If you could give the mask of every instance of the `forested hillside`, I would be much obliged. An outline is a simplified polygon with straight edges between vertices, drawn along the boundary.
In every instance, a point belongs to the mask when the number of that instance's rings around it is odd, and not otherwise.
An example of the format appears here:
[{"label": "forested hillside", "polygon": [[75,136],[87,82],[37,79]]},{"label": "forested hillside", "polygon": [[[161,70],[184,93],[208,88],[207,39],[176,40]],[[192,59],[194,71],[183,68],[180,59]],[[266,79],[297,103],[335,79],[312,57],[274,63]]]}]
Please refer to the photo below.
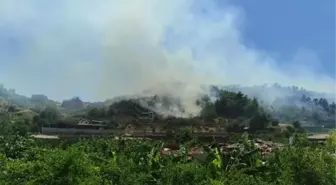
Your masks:
[{"label": "forested hillside", "polygon": [[0,84],[0,100],[6,101],[12,105],[17,106],[23,108],[30,108],[40,110],[46,108],[47,106],[56,107],[58,103],[55,101],[48,99],[48,97],[47,96],[38,94],[39,95],[32,95],[31,97],[27,97],[22,95],[17,94],[14,89],[8,89],[3,86],[5,85]]},{"label": "forested hillside", "polygon": [[[162,124],[168,124],[167,120],[174,120],[182,124],[209,125],[215,125],[217,129],[229,131],[239,131],[246,127],[253,129],[260,130],[283,123],[292,125],[294,122],[298,122],[301,127],[308,128],[312,127],[323,128],[335,128],[335,103],[331,100],[327,99],[327,94],[322,97],[316,97],[323,94],[309,91],[295,87],[283,87],[275,85],[273,86],[261,86],[249,87],[229,86],[221,88],[213,86],[211,93],[196,101],[194,104],[200,108],[200,115],[182,119],[171,118],[182,115],[186,116],[184,108],[179,100],[157,95],[148,97],[108,100],[104,102],[84,102],[78,97],[63,101],[62,103],[50,100],[45,95],[34,95],[30,98],[18,95],[12,90],[8,90],[2,86],[0,92],[2,112],[7,111],[9,107],[13,109],[13,116],[25,120],[29,123],[28,130],[37,130],[38,125],[67,124],[76,124],[79,119],[92,119],[101,120],[113,127],[116,125],[126,125],[130,123],[140,125],[145,125],[149,123]],[[168,125],[174,125],[170,121]],[[35,120],[28,120],[32,118]]]},{"label": "forested hillside", "polygon": [[[289,87],[283,87],[277,84],[270,86],[265,85],[263,86],[246,87],[238,86],[227,86],[223,88],[229,91],[238,92],[240,91],[243,92],[249,96],[257,98],[260,104],[273,116],[280,121],[290,122],[294,120],[302,122],[305,125],[310,126],[314,125],[335,128],[335,95],[328,93],[322,93],[311,91],[306,90],[295,86]],[[214,94],[220,90],[214,86],[213,90]]]}]

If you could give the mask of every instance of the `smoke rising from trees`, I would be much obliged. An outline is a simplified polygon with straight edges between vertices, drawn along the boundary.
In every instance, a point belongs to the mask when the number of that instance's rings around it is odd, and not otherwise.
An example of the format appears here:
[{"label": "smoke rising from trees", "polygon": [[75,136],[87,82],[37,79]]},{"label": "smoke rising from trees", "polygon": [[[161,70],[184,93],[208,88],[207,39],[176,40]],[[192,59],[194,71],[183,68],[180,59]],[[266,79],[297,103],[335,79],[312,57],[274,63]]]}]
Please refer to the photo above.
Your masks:
[{"label": "smoke rising from trees", "polygon": [[[307,89],[335,93],[335,79],[318,72],[312,66],[317,66],[318,59],[311,57],[304,57],[314,55],[308,50],[299,50],[298,54],[290,65],[279,67],[279,63],[263,50],[246,46],[241,33],[245,21],[249,22],[241,8],[222,2],[220,6],[215,1],[183,0],[158,1],[154,0],[116,0],[112,1],[102,0],[98,1],[78,0],[70,1],[62,0],[53,2],[4,0],[0,8],[0,24],[8,29],[8,37],[13,39],[20,44],[20,51],[17,56],[7,58],[12,62],[11,70],[4,74],[0,74],[5,83],[16,88],[18,92],[27,93],[43,93],[54,99],[64,99],[77,95],[92,100],[101,100],[121,95],[140,95],[145,93],[165,95],[180,100],[187,112],[193,113],[200,110],[194,102],[201,95],[207,93],[207,89],[201,87],[208,84],[230,84],[253,85],[269,83],[278,83],[282,85],[293,85],[302,86]],[[315,65],[307,65],[303,60],[311,60]]]}]

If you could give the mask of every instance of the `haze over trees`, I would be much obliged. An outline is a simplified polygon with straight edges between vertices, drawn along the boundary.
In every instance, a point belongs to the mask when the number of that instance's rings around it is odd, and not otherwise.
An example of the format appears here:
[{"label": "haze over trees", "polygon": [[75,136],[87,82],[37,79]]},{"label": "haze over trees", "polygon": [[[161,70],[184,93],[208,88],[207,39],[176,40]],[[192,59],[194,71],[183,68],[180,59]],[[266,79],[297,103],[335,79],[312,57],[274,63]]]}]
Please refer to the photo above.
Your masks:
[{"label": "haze over trees", "polygon": [[[239,128],[248,126],[261,129],[280,121],[290,123],[298,120],[302,126],[317,126],[330,128],[334,128],[335,116],[335,102],[323,97],[317,97],[319,94],[295,87],[283,87],[275,85],[273,86],[263,86],[249,87],[229,86],[222,88],[213,86],[211,93],[198,100],[194,103],[201,108],[200,115],[201,118],[211,122],[217,117],[221,117],[232,120],[241,120],[236,125],[240,125]],[[161,110],[169,110],[173,107],[175,111],[184,112],[182,105],[169,99],[154,97],[142,98],[116,101],[116,103],[108,104],[109,101],[101,102],[84,103],[78,96],[68,100],[65,100],[60,104],[54,101],[50,100],[44,95],[34,95],[30,98],[12,93],[2,86],[0,90],[0,98],[5,102],[10,100],[11,105],[24,109],[29,108],[43,116],[41,120],[50,119],[51,123],[55,123],[55,118],[46,117],[43,112],[53,110],[58,110],[57,106],[64,109],[61,111],[80,111],[92,119],[104,119],[108,117],[113,117],[113,115],[129,114],[134,117],[138,116],[142,113],[151,112],[155,113],[157,119],[162,119],[159,112],[155,111],[159,104]],[[276,88],[279,96],[274,96],[272,103],[264,101],[268,99],[259,97],[257,92],[270,92],[270,87],[274,93]],[[244,90],[247,94],[243,93],[237,90]],[[270,94],[265,94],[270,100]],[[252,123],[256,121],[259,125]]]}]

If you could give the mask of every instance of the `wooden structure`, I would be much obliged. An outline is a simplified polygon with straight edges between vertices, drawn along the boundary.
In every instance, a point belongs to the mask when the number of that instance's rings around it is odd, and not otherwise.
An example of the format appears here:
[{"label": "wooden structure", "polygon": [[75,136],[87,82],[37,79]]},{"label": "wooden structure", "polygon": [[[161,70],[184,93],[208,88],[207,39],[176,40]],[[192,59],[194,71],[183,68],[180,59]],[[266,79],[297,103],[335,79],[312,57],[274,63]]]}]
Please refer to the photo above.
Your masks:
[{"label": "wooden structure", "polygon": [[115,130],[108,130],[106,125],[101,121],[97,121],[93,120],[94,121],[81,120],[78,124],[67,128],[53,127],[44,127],[44,125],[41,129],[42,134],[58,134],[62,135],[67,134],[65,135],[74,134],[81,134],[94,135],[107,134],[111,134],[115,133]]}]

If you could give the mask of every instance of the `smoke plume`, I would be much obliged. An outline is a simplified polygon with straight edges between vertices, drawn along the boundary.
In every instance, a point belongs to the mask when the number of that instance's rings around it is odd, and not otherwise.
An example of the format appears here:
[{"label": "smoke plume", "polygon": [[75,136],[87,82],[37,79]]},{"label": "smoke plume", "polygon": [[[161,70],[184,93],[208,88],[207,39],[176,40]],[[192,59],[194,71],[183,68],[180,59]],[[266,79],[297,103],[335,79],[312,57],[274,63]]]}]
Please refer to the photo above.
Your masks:
[{"label": "smoke plume", "polygon": [[62,99],[77,95],[88,100],[101,100],[121,95],[160,94],[179,100],[187,113],[194,114],[200,110],[194,103],[197,97],[208,92],[200,86],[208,84],[233,84],[252,85],[278,82],[282,85],[295,85],[302,86],[308,89],[329,92],[335,92],[335,83],[334,79],[315,71],[311,67],[302,65],[300,57],[305,56],[309,51],[300,52],[290,65],[280,68],[277,61],[261,50],[247,47],[241,34],[245,19],[242,9],[222,0],[220,6],[213,0],[169,0],[164,1],[152,0],[100,0],[96,1],[80,0],[36,1],[0,0],[0,27],[7,28],[6,37],[16,44],[17,53],[7,57],[11,62],[10,71],[0,74],[5,83],[16,88],[17,92],[25,94],[36,93],[43,93],[54,99]]}]

